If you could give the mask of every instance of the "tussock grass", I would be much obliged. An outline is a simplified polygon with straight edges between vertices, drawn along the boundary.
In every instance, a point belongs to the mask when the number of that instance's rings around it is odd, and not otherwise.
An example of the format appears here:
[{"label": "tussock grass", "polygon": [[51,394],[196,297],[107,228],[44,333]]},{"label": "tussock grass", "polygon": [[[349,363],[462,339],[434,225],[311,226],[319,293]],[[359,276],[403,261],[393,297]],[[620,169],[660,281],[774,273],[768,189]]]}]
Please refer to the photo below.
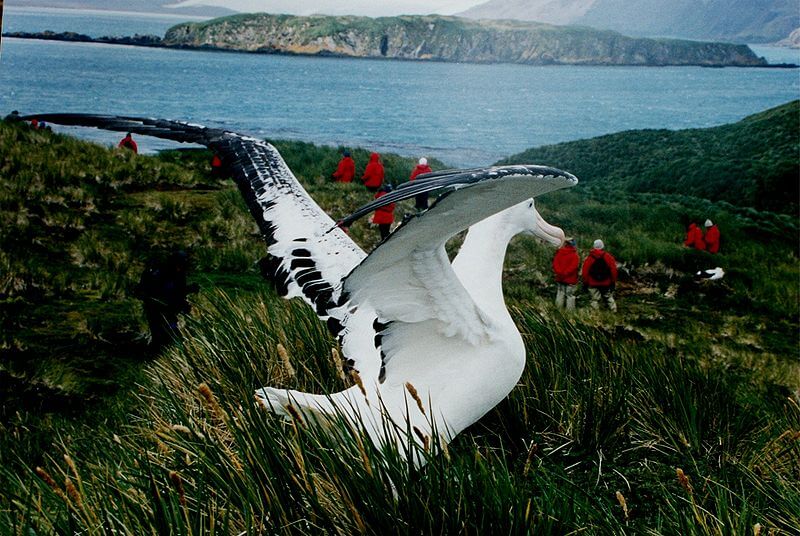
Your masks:
[{"label": "tussock grass", "polygon": [[[28,530],[64,533],[79,531],[253,533],[358,533],[483,532],[560,534],[577,531],[597,533],[646,532],[708,534],[750,531],[754,525],[787,531],[796,526],[800,461],[798,405],[784,398],[764,397],[751,385],[664,353],[663,346],[628,343],[574,318],[550,318],[523,310],[516,310],[530,353],[525,375],[508,400],[443,451],[439,445],[419,454],[429,461],[424,470],[411,469],[396,452],[375,450],[358,432],[341,423],[323,429],[300,422],[283,422],[253,402],[253,389],[265,383],[318,391],[344,388],[330,358],[331,339],[306,307],[259,294],[214,292],[204,295],[185,330],[185,338],[149,367],[138,391],[139,402],[127,426],[97,429],[89,438],[58,440],[39,467],[14,472],[4,463],[3,477],[9,485],[2,512],[13,534]],[[290,376],[280,361],[278,345],[284,346],[296,373]],[[679,468],[689,477],[690,489],[675,476]],[[623,494],[628,515],[621,508],[616,492]]]}]

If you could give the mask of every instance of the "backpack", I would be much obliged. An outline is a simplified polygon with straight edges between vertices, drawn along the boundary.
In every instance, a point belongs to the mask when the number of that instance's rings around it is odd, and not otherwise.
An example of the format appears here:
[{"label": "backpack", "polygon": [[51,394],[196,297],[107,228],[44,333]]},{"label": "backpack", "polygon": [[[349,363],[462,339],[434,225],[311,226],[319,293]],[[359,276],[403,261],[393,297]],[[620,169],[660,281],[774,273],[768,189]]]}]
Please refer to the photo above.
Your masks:
[{"label": "backpack", "polygon": [[611,271],[606,259],[605,253],[600,257],[595,259],[588,272],[593,279],[597,281],[604,281],[611,278]]}]

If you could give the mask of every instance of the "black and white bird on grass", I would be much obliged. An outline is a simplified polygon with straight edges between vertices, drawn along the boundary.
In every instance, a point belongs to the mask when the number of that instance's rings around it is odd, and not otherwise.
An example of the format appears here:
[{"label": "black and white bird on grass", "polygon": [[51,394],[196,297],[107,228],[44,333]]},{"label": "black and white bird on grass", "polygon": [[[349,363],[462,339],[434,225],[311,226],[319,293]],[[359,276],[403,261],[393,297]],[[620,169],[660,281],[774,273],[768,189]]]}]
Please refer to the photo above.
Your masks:
[{"label": "black and white bird on grass", "polygon": [[[377,445],[395,444],[400,452],[410,452],[409,441],[426,447],[432,439],[447,442],[498,404],[512,390],[522,374],[526,358],[524,343],[504,303],[501,281],[504,258],[509,240],[519,233],[530,234],[558,247],[564,239],[564,231],[545,222],[535,208],[534,197],[577,184],[575,176],[547,166],[519,165],[435,172],[423,175],[368,204],[336,223],[307,194],[273,145],[258,139],[228,131],[177,121],[77,114],[43,114],[35,117],[56,124],[94,127],[205,145],[219,155],[240,190],[266,241],[268,254],[261,265],[284,297],[304,299],[338,338],[345,361],[357,378],[354,386],[337,393],[313,394],[271,387],[257,389],[256,398],[273,412],[288,418],[320,419],[336,413],[363,427]],[[341,228],[379,207],[432,191],[443,192],[429,209],[403,223],[371,253],[365,253]],[[445,250],[446,241],[465,229],[469,230],[457,255],[451,263]]]}]

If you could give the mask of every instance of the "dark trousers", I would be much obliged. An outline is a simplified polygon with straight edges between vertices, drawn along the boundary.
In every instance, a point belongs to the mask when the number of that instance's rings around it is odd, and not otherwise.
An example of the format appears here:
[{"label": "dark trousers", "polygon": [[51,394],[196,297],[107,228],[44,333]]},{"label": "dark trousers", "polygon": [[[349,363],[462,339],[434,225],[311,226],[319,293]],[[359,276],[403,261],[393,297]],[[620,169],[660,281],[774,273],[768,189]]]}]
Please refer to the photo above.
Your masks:
[{"label": "dark trousers", "polygon": [[419,194],[415,196],[415,208],[419,210],[424,210],[428,208],[428,201],[429,193],[422,193],[424,194]]},{"label": "dark trousers", "polygon": [[382,240],[387,238],[389,236],[390,232],[391,224],[380,224],[378,225]]},{"label": "dark trousers", "polygon": [[151,304],[145,304],[144,309],[151,335],[151,344],[154,349],[158,350],[175,340],[177,335],[177,330],[178,316],[176,312]]}]

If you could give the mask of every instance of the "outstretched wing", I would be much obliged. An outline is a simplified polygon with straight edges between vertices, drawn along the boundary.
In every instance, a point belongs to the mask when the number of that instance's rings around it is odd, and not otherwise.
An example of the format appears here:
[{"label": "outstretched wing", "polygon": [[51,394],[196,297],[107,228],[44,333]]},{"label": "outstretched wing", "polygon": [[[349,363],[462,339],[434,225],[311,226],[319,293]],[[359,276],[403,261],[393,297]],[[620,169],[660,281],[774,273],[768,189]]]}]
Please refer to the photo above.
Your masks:
[{"label": "outstretched wing", "polygon": [[[550,191],[575,185],[578,180],[570,174],[553,168],[538,166],[507,166],[473,170],[433,173],[409,183],[365,206],[342,222],[346,224],[384,204],[415,196],[420,192],[446,189],[429,210],[407,221],[383,242],[347,276],[344,282],[343,295],[351,309],[363,305],[374,311],[378,334],[374,337],[377,351],[385,350],[379,363],[355,363],[356,368],[362,367],[372,372],[380,367],[380,377],[386,372],[385,366],[391,358],[393,344],[383,344],[394,338],[413,339],[415,333],[422,337],[429,333],[432,325],[444,337],[457,337],[471,346],[493,337],[493,321],[474,301],[453,270],[445,249],[448,240],[470,226],[519,203]],[[344,342],[350,337],[350,318],[344,317]]]},{"label": "outstretched wing", "polygon": [[275,148],[265,141],[228,131],[182,122],[168,120],[85,114],[44,114],[29,117],[56,124],[95,127],[205,145],[220,156],[224,167],[236,182],[268,246],[268,253],[261,266],[273,280],[280,294],[289,297],[299,296],[312,305],[323,319],[327,317],[332,300],[336,300],[340,292],[342,279],[365,258],[366,254],[348,237],[305,191]]}]

